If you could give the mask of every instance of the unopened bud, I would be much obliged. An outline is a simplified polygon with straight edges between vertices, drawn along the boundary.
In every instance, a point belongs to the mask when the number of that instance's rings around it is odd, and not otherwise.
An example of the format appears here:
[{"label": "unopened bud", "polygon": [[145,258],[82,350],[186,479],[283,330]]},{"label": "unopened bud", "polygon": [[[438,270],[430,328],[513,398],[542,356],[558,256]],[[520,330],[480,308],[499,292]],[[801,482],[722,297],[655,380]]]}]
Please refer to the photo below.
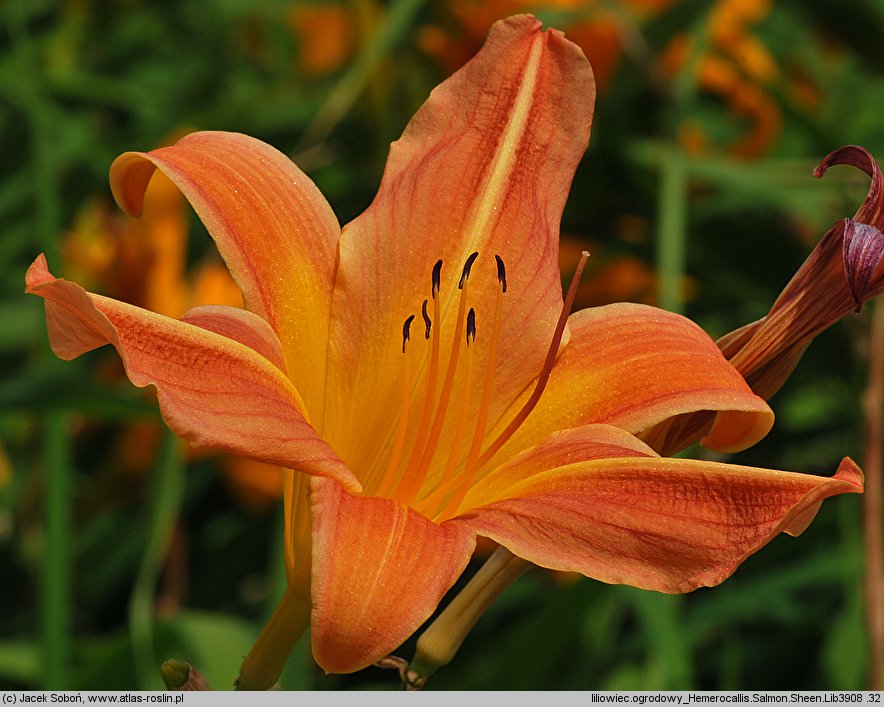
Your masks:
[{"label": "unopened bud", "polygon": [[160,672],[167,689],[171,691],[210,691],[211,689],[204,677],[188,663],[173,659],[169,659],[160,666]]}]

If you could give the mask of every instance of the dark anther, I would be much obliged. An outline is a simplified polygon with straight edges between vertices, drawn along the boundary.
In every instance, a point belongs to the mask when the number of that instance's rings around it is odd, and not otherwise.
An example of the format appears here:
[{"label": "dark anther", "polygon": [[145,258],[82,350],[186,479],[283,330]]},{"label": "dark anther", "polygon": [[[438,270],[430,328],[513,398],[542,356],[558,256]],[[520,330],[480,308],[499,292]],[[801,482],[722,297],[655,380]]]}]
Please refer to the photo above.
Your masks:
[{"label": "dark anther", "polygon": [[504,263],[502,259],[499,255],[494,255],[497,263],[497,273],[498,279],[502,287],[502,292],[506,293],[507,288],[506,281],[506,271]]},{"label": "dark anther", "polygon": [[478,256],[478,252],[473,252],[467,259],[465,263],[461,277],[459,281],[458,288],[462,289],[464,284],[469,277],[471,268],[475,260]]},{"label": "dark anther", "polygon": [[415,315],[410,315],[405,321],[403,325],[403,334],[402,353],[405,353],[406,344],[410,339],[410,327],[412,322],[415,318]]},{"label": "dark anther", "polygon": [[441,282],[441,270],[443,262],[440,258],[435,264],[432,271],[432,296],[434,300],[439,293]]},{"label": "dark anther", "polygon": [[422,305],[422,316],[424,321],[425,327],[425,337],[428,341],[430,337],[432,323],[430,318],[427,312],[427,300],[425,299]]},{"label": "dark anther", "polygon": [[476,335],[476,331],[475,312],[474,308],[470,308],[467,316],[466,327],[466,342],[468,346],[475,341]]}]

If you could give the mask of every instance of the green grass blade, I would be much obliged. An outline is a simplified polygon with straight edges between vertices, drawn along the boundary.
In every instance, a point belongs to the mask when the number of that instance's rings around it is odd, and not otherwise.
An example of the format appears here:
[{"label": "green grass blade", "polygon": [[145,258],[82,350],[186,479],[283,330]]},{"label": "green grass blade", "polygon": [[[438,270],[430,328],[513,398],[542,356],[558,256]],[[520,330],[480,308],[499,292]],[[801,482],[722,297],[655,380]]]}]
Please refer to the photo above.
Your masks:
[{"label": "green grass blade", "polygon": [[150,503],[150,523],[148,540],[129,605],[129,625],[136,670],[140,689],[162,690],[163,686],[159,672],[159,663],[155,658],[153,641],[154,627],[153,603],[156,586],[181,507],[184,488],[184,467],[180,442],[170,431],[166,431],[153,481]]},{"label": "green grass blade", "polygon": [[426,0],[396,0],[389,5],[384,18],[379,24],[376,33],[361,50],[353,63],[333,88],[322,106],[304,132],[301,141],[301,149],[308,149],[323,142],[346,115],[367,85],[373,73],[381,61],[388,56],[402,38],[407,35],[420,8],[425,4]]},{"label": "green grass blade", "polygon": [[64,414],[55,410],[45,416],[44,447],[46,466],[45,547],[44,577],[42,597],[41,627],[43,690],[59,690],[70,689],[68,667],[70,652],[69,625],[70,621],[71,555],[71,517],[70,498],[72,490],[69,449]]},{"label": "green grass blade", "polygon": [[682,312],[683,302],[681,287],[685,271],[687,240],[687,201],[688,179],[687,158],[676,145],[666,151],[662,161],[658,197],[658,216],[659,220],[657,246],[658,294],[660,307],[675,312]]}]

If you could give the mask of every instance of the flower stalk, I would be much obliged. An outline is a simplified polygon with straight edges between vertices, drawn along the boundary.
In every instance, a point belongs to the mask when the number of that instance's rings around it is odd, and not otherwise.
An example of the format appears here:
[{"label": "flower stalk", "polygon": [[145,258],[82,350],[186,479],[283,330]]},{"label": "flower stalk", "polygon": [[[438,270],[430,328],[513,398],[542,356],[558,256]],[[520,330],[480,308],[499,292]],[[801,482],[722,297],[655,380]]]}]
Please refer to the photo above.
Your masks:
[{"label": "flower stalk", "polygon": [[514,555],[504,547],[499,547],[471,579],[464,588],[443,611],[418,640],[415,654],[404,676],[406,686],[413,689],[422,687],[430,676],[452,660],[469,632],[492,603],[517,579],[530,567],[531,563]]},{"label": "flower stalk", "polygon": [[238,691],[263,691],[273,688],[287,661],[295,645],[308,626],[310,615],[310,601],[289,587],[252,648],[241,665],[240,672],[235,684]]},{"label": "flower stalk", "polygon": [[874,307],[870,336],[869,365],[869,381],[864,401],[866,426],[865,465],[867,476],[866,491],[863,502],[866,563],[866,611],[870,645],[869,690],[881,690],[884,669],[884,576],[884,549],[882,545],[884,526],[882,499],[882,467],[884,463],[884,382],[884,307],[878,304]]}]

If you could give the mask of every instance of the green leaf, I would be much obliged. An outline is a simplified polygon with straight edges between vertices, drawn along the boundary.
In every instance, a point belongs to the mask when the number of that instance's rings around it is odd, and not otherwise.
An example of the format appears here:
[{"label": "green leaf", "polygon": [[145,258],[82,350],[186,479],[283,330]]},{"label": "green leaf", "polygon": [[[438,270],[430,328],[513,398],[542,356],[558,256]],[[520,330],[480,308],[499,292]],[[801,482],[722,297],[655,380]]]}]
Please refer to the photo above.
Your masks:
[{"label": "green leaf", "polygon": [[829,638],[823,649],[822,659],[823,683],[827,689],[849,691],[868,689],[866,678],[868,666],[867,629],[860,591],[851,592],[847,605],[831,621],[828,633]]},{"label": "green leaf", "polygon": [[[234,681],[239,672],[240,663],[258,636],[258,627],[255,623],[220,613],[185,611],[164,625],[178,642],[177,649],[181,655],[157,656],[163,660],[174,657],[190,663],[206,678],[213,690],[232,690]],[[158,641],[157,653],[162,650]]]},{"label": "green leaf", "polygon": [[4,682],[8,681],[26,686],[32,689],[38,689],[40,678],[40,658],[37,644],[29,641],[2,641],[0,645],[0,677]]}]

